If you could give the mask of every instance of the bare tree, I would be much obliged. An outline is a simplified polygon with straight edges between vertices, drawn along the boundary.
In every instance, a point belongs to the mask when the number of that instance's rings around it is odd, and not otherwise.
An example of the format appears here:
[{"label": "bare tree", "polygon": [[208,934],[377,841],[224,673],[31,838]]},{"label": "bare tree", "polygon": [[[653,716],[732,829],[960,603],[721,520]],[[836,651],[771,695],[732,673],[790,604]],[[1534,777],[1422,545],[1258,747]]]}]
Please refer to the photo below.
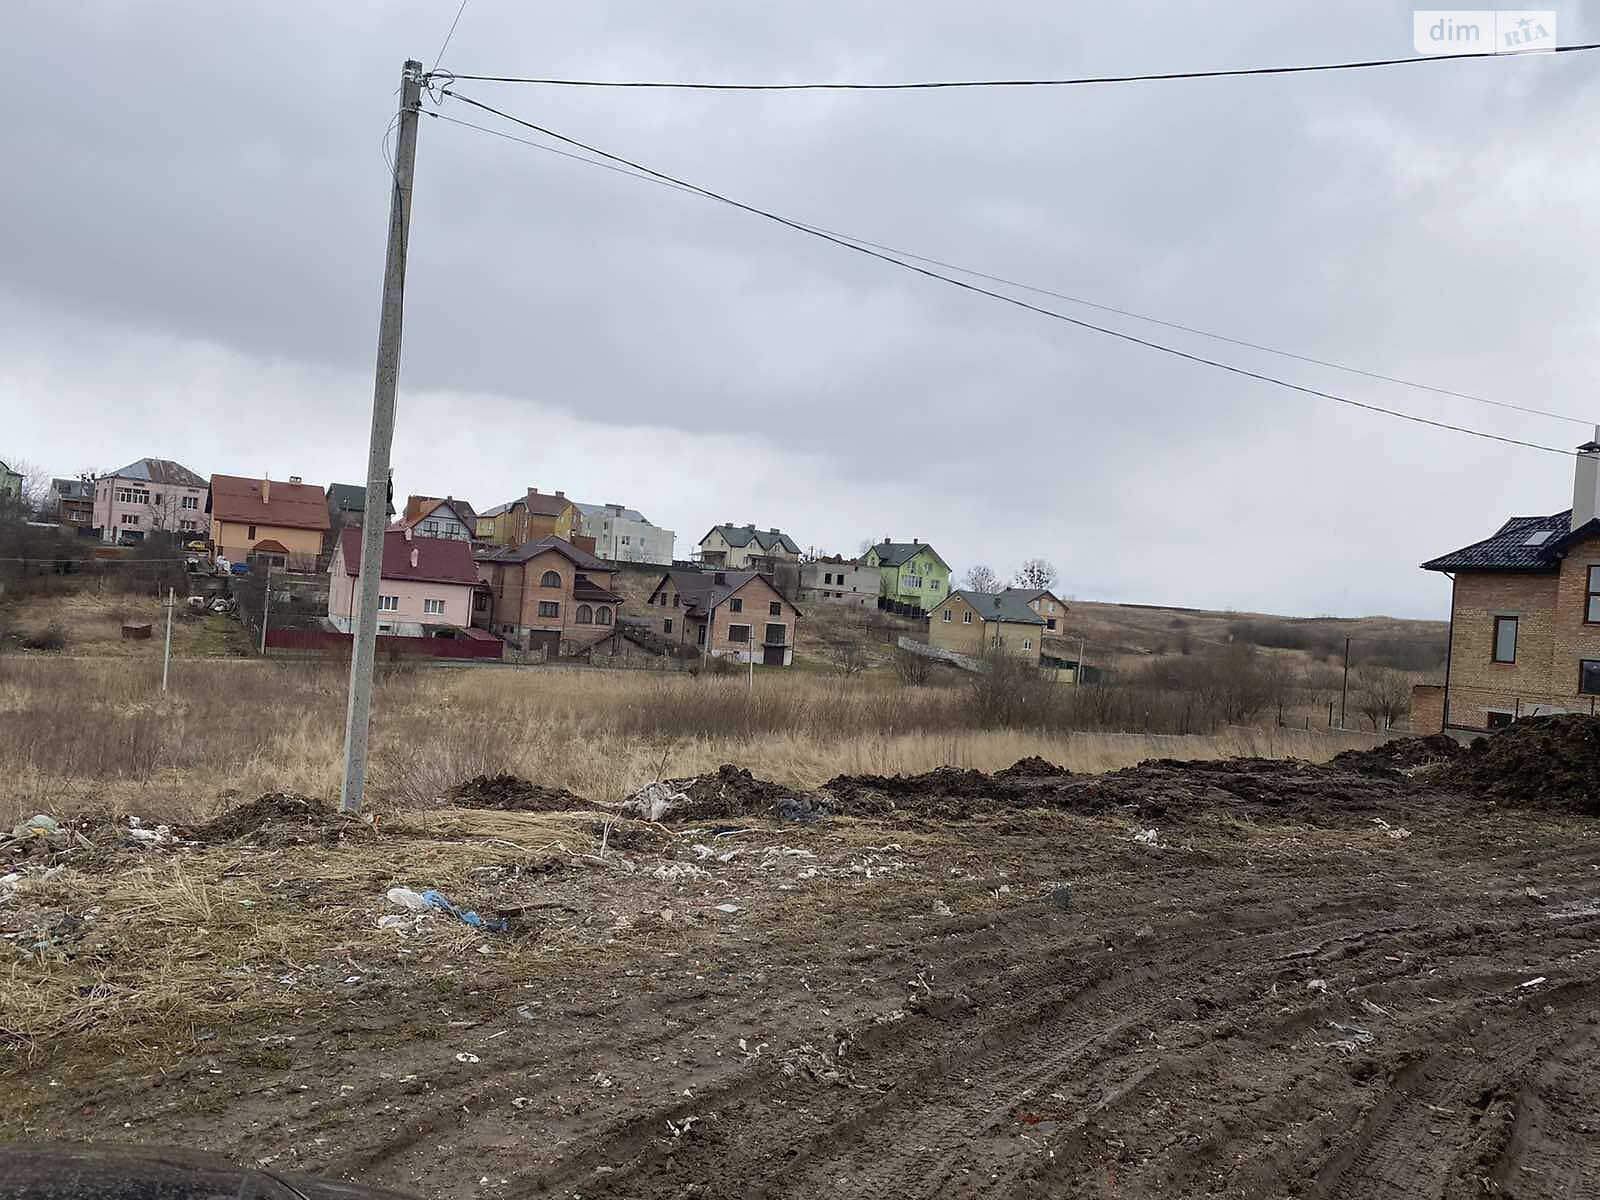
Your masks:
[{"label": "bare tree", "polygon": [[51,478],[47,471],[26,459],[6,457],[0,454],[0,462],[4,462],[10,470],[20,476],[20,491],[16,498],[17,502],[30,513],[36,513],[42,510],[48,502]]},{"label": "bare tree", "polygon": [[978,564],[968,568],[963,581],[967,590],[983,593],[997,593],[1001,587],[999,578],[989,566]]},{"label": "bare tree", "polygon": [[1043,590],[1051,588],[1058,578],[1057,571],[1049,561],[1042,558],[1033,558],[1024,562],[1014,575],[1013,584],[1020,589]]},{"label": "bare tree", "polygon": [[826,644],[828,656],[844,677],[853,677],[865,671],[870,662],[861,641],[841,634],[828,640]]},{"label": "bare tree", "polygon": [[919,686],[927,684],[931,679],[933,668],[933,660],[926,656],[903,648],[897,648],[892,661],[895,672],[900,681],[908,686]]},{"label": "bare tree", "polygon": [[1413,678],[1405,672],[1389,667],[1361,666],[1355,672],[1355,694],[1357,710],[1372,723],[1374,731],[1391,725],[1409,713]]}]

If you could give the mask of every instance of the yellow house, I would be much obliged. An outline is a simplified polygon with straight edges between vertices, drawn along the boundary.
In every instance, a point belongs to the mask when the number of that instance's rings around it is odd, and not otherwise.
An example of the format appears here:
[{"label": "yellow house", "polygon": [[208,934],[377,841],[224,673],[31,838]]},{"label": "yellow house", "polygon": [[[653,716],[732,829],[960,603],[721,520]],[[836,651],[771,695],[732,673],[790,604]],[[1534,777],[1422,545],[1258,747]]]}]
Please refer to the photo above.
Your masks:
[{"label": "yellow house", "polygon": [[929,615],[929,643],[935,647],[979,658],[992,653],[1003,653],[1037,664],[1046,623],[1019,594],[1012,592],[995,594],[958,590],[950,593]]},{"label": "yellow house", "polygon": [[489,509],[477,514],[475,533],[478,540],[509,546],[520,546],[527,542],[549,537],[556,537],[570,542],[579,524],[579,512],[562,491],[542,493],[536,488],[529,488],[524,497]]},{"label": "yellow house", "polygon": [[287,482],[221,475],[212,475],[205,510],[210,516],[211,543],[216,554],[232,561],[245,561],[253,556],[270,560],[276,566],[297,569],[315,569],[322,550],[324,532],[330,527],[324,488],[303,483],[299,476],[292,476]]}]

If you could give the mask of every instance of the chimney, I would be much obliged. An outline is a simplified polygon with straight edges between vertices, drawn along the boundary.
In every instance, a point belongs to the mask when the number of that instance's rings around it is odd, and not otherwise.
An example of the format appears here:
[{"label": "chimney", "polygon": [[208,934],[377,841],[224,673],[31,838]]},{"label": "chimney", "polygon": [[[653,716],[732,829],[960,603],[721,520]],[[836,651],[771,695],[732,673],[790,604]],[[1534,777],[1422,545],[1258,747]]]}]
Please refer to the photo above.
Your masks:
[{"label": "chimney", "polygon": [[539,494],[537,487],[532,487],[530,486],[527,491],[528,496],[534,496]]},{"label": "chimney", "polygon": [[418,547],[413,546],[409,555],[410,566],[414,569],[418,567],[419,557]]},{"label": "chimney", "polygon": [[565,498],[565,494],[563,490],[557,489],[554,495],[558,498]]},{"label": "chimney", "polygon": [[270,478],[264,475],[261,490],[262,499],[264,504],[270,502]]},{"label": "chimney", "polygon": [[413,529],[410,525],[403,527],[403,537],[406,542],[411,542],[413,538]]},{"label": "chimney", "polygon": [[920,539],[915,537],[913,539],[913,545],[920,545]]},{"label": "chimney", "polygon": [[713,580],[715,585],[726,585],[726,575],[722,572],[715,572],[713,575]]},{"label": "chimney", "polygon": [[1571,530],[1576,530],[1600,516],[1600,426],[1596,426],[1594,439],[1579,446],[1576,462]]},{"label": "chimney", "polygon": [[624,510],[624,505],[613,503],[607,503],[605,507],[615,515],[620,516]]},{"label": "chimney", "polygon": [[293,485],[299,485],[303,483],[303,477],[296,475],[291,475],[289,478],[289,483]]}]

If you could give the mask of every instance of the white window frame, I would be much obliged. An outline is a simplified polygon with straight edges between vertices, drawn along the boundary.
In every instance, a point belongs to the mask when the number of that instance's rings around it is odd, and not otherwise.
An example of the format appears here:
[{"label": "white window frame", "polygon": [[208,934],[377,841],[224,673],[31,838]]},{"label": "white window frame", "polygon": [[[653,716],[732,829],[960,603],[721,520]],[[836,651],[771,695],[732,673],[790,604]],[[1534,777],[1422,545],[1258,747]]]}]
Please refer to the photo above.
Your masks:
[{"label": "white window frame", "polygon": [[951,622],[953,619],[952,610],[946,609],[942,615],[942,620],[945,622]]},{"label": "white window frame", "polygon": [[423,611],[425,615],[443,615],[445,611],[445,600],[436,598],[424,598]]},{"label": "white window frame", "polygon": [[399,609],[399,597],[396,595],[386,595],[380,594],[379,599],[379,612],[397,612]]},{"label": "white window frame", "polygon": [[973,617],[971,610],[968,610],[963,613],[963,624],[971,624]]}]

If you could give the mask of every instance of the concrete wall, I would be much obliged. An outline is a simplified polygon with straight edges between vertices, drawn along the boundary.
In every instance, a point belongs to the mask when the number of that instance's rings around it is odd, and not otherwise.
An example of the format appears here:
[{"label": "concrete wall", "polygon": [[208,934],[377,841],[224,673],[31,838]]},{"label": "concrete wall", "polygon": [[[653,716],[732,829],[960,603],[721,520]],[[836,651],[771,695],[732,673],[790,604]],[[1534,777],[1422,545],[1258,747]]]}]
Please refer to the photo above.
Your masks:
[{"label": "concrete wall", "polygon": [[206,536],[208,517],[204,510],[208,488],[154,483],[141,480],[102,477],[95,482],[93,524],[100,529],[102,542],[115,543],[125,529],[147,537],[153,532],[162,531],[193,534],[197,539]]},{"label": "concrete wall", "polygon": [[[1600,564],[1600,539],[1591,538],[1572,547],[1558,573],[1459,572],[1453,589],[1451,645],[1447,723],[1471,729],[1488,728],[1492,714],[1526,714],[1537,706],[1587,712],[1596,698],[1578,693],[1579,661],[1600,658],[1600,625],[1584,621],[1587,567]],[[1512,664],[1493,662],[1494,618],[1499,615],[1518,618],[1516,658]]]},{"label": "concrete wall", "polygon": [[861,607],[876,607],[880,584],[881,570],[861,563],[843,563],[813,562],[800,567],[800,587],[798,598],[801,602],[819,601]]},{"label": "concrete wall", "polygon": [[594,514],[579,511],[578,528],[583,535],[594,538],[596,546],[594,552],[597,556],[619,562],[640,563],[669,566],[674,559],[675,533],[646,522],[630,520],[607,510]]}]

